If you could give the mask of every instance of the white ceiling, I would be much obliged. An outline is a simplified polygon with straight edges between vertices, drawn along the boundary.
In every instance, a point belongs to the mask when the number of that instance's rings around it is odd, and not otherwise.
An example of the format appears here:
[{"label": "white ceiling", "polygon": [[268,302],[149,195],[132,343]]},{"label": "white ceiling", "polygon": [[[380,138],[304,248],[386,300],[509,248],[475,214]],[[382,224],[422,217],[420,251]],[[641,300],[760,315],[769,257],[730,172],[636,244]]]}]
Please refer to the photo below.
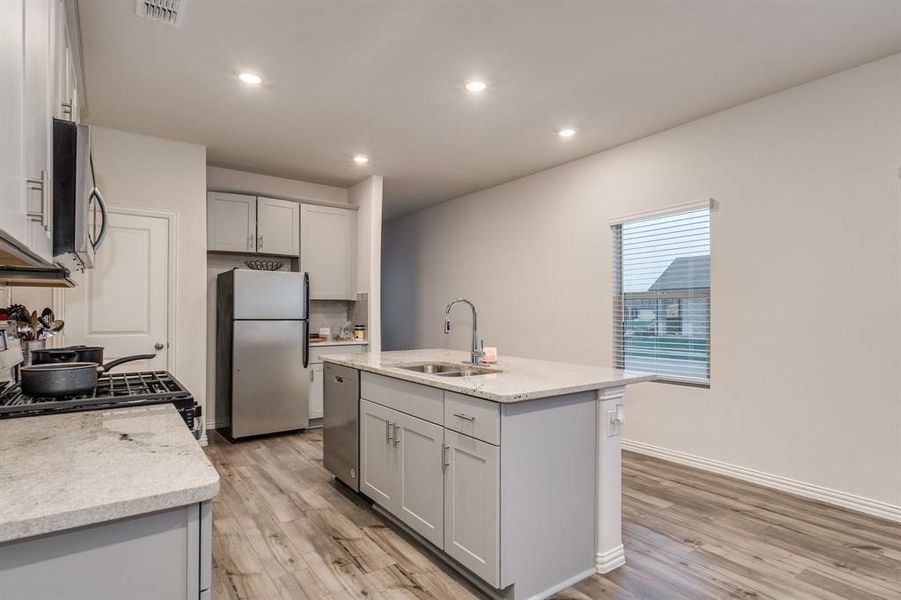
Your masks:
[{"label": "white ceiling", "polygon": [[[371,174],[385,175],[385,214],[387,218],[541,170],[785,88],[901,51],[901,2],[842,1],[573,2],[231,1],[188,0],[182,28],[136,17],[134,2],[125,0],[80,0],[89,122],[206,145],[209,163],[345,187]],[[489,82],[488,91],[476,96],[462,90],[463,81],[475,75]],[[241,70],[255,70],[265,77],[261,87],[249,88],[235,79]],[[574,139],[558,139],[554,130],[565,125],[579,129]],[[370,164],[361,167],[350,160],[356,152],[370,155]]]}]

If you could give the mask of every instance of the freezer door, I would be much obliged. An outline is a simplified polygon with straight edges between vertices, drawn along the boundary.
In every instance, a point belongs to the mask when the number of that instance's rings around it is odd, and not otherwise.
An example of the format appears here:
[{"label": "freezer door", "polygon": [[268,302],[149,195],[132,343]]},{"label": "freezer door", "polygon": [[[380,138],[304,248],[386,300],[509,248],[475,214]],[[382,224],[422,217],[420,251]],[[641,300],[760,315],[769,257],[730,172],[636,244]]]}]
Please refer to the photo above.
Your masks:
[{"label": "freezer door", "polygon": [[232,437],[236,438],[308,427],[309,381],[307,371],[303,367],[303,337],[305,333],[305,321],[234,321],[234,331],[232,377]]},{"label": "freezer door", "polygon": [[306,309],[307,289],[304,273],[281,271],[258,271],[247,269],[238,269],[233,271],[234,281],[234,319],[307,319]]}]

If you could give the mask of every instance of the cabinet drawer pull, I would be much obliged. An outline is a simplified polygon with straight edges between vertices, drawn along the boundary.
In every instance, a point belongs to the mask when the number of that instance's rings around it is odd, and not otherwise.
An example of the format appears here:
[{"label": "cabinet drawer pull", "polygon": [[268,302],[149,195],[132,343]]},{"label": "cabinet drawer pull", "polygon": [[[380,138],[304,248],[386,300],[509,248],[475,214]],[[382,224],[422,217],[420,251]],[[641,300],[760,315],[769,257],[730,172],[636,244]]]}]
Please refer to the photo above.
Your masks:
[{"label": "cabinet drawer pull", "polygon": [[334,377],[336,383],[342,383],[344,382],[343,377],[337,376]]},{"label": "cabinet drawer pull", "polygon": [[442,444],[442,471],[446,471],[447,467],[450,465],[449,460],[448,452],[450,448],[447,444]]},{"label": "cabinet drawer pull", "polygon": [[391,441],[390,430],[391,424],[390,422],[386,420],[385,423],[385,427],[386,443],[388,443]]},{"label": "cabinet drawer pull", "polygon": [[398,435],[398,425],[395,423],[392,424],[393,428],[393,443],[396,447],[400,442],[401,440]]},{"label": "cabinet drawer pull", "polygon": [[461,412],[453,412],[452,414],[457,417],[468,421],[474,422],[474,421],[476,417],[475,416],[471,416]]}]

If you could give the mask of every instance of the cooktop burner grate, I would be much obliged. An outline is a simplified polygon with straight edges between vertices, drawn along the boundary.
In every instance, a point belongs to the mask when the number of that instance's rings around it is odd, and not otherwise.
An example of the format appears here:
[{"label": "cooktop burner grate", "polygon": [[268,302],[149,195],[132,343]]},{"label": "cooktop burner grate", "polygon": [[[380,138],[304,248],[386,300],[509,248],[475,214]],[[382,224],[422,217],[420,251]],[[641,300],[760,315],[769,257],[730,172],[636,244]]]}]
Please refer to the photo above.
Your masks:
[{"label": "cooktop burner grate", "polygon": [[191,398],[190,392],[185,388],[167,371],[148,371],[144,372],[107,373],[99,375],[97,385],[92,392],[80,395],[55,398],[30,397],[23,394],[18,384],[13,385],[0,394],[0,417],[9,416],[13,413],[29,411],[53,412],[80,407],[86,408],[102,405],[117,405],[151,403],[155,401],[168,401],[184,398]]}]

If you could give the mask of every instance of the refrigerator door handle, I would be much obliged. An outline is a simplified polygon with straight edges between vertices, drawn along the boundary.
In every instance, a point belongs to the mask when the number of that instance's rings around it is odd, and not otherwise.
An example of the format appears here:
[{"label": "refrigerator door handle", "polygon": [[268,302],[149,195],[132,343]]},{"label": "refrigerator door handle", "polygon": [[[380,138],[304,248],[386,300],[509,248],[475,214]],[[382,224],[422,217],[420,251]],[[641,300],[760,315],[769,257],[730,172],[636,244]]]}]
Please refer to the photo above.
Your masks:
[{"label": "refrigerator door handle", "polygon": [[309,320],[304,320],[303,333],[304,338],[303,343],[303,368],[307,370],[309,363],[309,356],[310,352],[309,343]]},{"label": "refrigerator door handle", "polygon": [[304,369],[308,368],[309,360],[309,338],[310,316],[309,312],[310,296],[309,274],[304,272],[304,321],[303,360],[303,367]]}]

